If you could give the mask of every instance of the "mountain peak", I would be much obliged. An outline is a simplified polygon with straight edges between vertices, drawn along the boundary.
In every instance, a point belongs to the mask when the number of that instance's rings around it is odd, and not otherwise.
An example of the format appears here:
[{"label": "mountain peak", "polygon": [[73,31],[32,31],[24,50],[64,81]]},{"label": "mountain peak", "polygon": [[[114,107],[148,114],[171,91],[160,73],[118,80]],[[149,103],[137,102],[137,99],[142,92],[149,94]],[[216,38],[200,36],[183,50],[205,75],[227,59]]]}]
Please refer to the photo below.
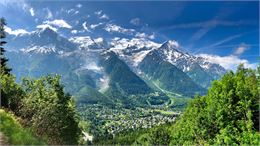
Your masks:
[{"label": "mountain peak", "polygon": [[35,32],[38,34],[56,34],[57,31],[58,30],[50,26],[46,26],[38,28]]},{"label": "mountain peak", "polygon": [[173,40],[169,40],[165,42],[164,42],[161,47],[172,48],[179,48],[179,45],[177,41]]}]

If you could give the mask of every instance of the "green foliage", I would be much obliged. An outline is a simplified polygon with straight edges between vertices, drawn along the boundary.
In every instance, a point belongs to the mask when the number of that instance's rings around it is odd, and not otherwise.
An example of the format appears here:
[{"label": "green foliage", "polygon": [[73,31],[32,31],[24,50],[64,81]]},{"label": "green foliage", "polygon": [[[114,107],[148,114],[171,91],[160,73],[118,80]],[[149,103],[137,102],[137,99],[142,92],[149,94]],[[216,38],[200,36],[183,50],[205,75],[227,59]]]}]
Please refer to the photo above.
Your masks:
[{"label": "green foliage", "polygon": [[127,145],[135,143],[136,140],[141,136],[145,135],[148,131],[147,129],[140,129],[135,131],[131,130],[124,132],[120,132],[122,133],[115,135],[112,139],[111,137],[107,137],[102,139],[98,139],[98,141],[94,141],[94,145],[114,145],[118,144],[123,145]]},{"label": "green foliage", "polygon": [[15,82],[15,78],[14,76],[10,74],[0,73],[0,77],[1,93],[1,106],[9,109],[15,112],[16,114],[18,111],[18,109],[21,104],[22,97],[24,96],[24,93],[20,86],[16,83]]},{"label": "green foliage", "polygon": [[44,140],[37,138],[32,132],[27,129],[23,128],[11,113],[8,113],[1,109],[0,110],[0,120],[1,118],[0,130],[7,138],[7,140],[8,144],[15,145],[43,145],[45,144]]},{"label": "green foliage", "polygon": [[257,133],[259,121],[259,93],[257,79],[255,71],[243,68],[243,66],[239,66],[236,73],[230,72],[225,75],[220,81],[215,81],[206,96],[198,97],[193,101],[189,105],[182,116],[173,127],[172,132],[172,139],[171,144],[197,144],[204,145],[205,143],[223,145],[223,144],[230,145],[236,144],[253,145],[259,145],[260,141],[260,135]]},{"label": "green foliage", "polygon": [[47,137],[48,143],[53,144],[77,144],[80,132],[78,125],[78,118],[76,115],[74,104],[72,100],[70,95],[64,93],[63,87],[60,83],[60,76],[47,76],[41,78],[37,80],[24,79],[22,85],[23,88],[27,94],[23,101],[22,100],[23,104],[20,113],[22,118],[26,120],[26,125],[32,125],[33,129],[35,129],[36,133],[41,136]]}]

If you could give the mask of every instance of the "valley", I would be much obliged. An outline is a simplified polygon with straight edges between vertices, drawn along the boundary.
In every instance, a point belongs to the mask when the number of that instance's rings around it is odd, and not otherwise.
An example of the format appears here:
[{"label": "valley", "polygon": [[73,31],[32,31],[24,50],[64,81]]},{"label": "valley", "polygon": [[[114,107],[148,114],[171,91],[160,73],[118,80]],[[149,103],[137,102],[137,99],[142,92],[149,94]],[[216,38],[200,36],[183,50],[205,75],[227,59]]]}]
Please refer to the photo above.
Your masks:
[{"label": "valley", "polygon": [[93,136],[93,142],[117,135],[124,132],[142,129],[147,129],[173,122],[182,112],[189,102],[197,95],[204,95],[206,90],[209,86],[211,81],[220,77],[226,72],[224,68],[216,64],[208,62],[202,58],[194,56],[180,49],[178,43],[170,40],[160,44],[147,39],[139,38],[115,40],[114,39],[108,40],[104,38],[93,38],[90,36],[83,36],[67,38],[62,36],[49,27],[34,30],[30,33],[17,36],[7,35],[7,41],[13,41],[7,47],[11,49],[7,53],[7,58],[13,58],[8,62],[13,69],[13,73],[17,76],[17,81],[20,82],[22,76],[39,77],[50,74],[61,74],[61,80],[65,87],[65,91],[73,95],[80,120],[83,125],[83,131]]},{"label": "valley", "polygon": [[153,108],[137,108],[133,109],[119,108],[111,108],[99,105],[83,105],[78,107],[78,111],[81,113],[80,115],[83,121],[90,121],[89,126],[85,129],[94,135],[94,140],[96,137],[97,141],[99,137],[106,137],[113,136],[122,132],[124,132],[139,129],[145,129],[154,127],[162,124],[169,123],[173,122],[177,116],[179,116],[180,112],[166,111]]},{"label": "valley", "polygon": [[0,0],[0,140],[0,145],[143,145],[147,146],[174,145],[233,145],[260,145],[259,112],[260,102],[259,25],[259,2],[253,1],[184,1],[120,1],[56,0]]}]

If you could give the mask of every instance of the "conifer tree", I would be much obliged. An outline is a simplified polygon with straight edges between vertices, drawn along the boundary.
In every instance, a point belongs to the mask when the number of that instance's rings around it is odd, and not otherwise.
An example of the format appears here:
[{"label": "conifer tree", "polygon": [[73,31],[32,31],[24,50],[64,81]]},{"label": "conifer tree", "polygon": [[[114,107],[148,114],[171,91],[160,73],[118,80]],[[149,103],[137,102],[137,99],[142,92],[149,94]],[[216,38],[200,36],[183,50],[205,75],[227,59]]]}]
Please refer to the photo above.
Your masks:
[{"label": "conifer tree", "polygon": [[5,19],[4,18],[0,18],[0,57],[1,61],[0,62],[1,66],[0,67],[1,73],[8,74],[10,74],[11,69],[9,67],[8,69],[7,63],[8,59],[4,56],[5,49],[3,47],[4,44],[6,44],[6,41],[2,40],[6,37],[4,30],[4,26],[6,25]]}]

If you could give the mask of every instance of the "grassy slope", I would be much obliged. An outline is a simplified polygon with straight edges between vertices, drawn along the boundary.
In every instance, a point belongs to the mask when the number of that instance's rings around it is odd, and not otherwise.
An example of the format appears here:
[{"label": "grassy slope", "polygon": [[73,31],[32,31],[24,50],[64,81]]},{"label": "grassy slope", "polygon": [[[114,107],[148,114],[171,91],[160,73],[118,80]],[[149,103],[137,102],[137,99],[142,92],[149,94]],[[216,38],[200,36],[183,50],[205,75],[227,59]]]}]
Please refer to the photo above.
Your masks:
[{"label": "grassy slope", "polygon": [[0,109],[0,120],[1,122],[0,126],[0,130],[7,138],[8,143],[12,145],[44,145],[45,143],[40,139],[35,137],[29,130],[22,127],[12,114],[6,112],[2,109]]}]

